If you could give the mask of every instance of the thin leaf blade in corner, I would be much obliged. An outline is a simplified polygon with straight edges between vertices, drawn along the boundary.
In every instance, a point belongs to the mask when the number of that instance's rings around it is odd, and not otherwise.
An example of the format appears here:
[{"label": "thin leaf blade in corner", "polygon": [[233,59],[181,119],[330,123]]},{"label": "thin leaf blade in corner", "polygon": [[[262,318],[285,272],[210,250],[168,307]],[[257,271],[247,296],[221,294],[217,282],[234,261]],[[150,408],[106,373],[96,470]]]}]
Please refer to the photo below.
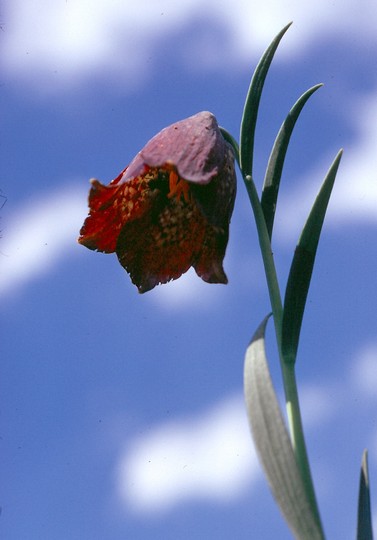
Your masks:
[{"label": "thin leaf blade in corner", "polygon": [[224,138],[231,146],[233,150],[235,158],[237,162],[238,166],[240,166],[239,147],[237,142],[231,134],[224,128],[220,126],[219,128]]},{"label": "thin leaf blade in corner", "polygon": [[248,176],[252,176],[253,160],[253,154],[255,130],[260,100],[265,80],[271,63],[277,48],[283,36],[292,23],[288,23],[276,36],[261,58],[254,72],[250,85],[246,99],[241,123],[240,134],[240,167],[244,177]]},{"label": "thin leaf blade in corner", "polygon": [[342,149],[337,155],[328,172],[302,231],[293,259],[290,270],[285,294],[282,327],[282,352],[286,362],[295,362],[304,311],[320,235],[330,197],[342,154]]},{"label": "thin leaf blade in corner", "polygon": [[322,86],[322,84],[318,84],[307,90],[297,101],[289,112],[279,131],[274,143],[269,159],[266,171],[261,198],[261,204],[269,235],[271,240],[274,219],[279,189],[282,172],[286,154],[292,133],[297,120],[304,106],[312,94]]},{"label": "thin leaf blade in corner", "polygon": [[362,461],[359,488],[358,508],[357,529],[357,540],[373,540],[373,535],[371,511],[368,464],[367,451],[365,450],[363,454]]},{"label": "thin leaf blade in corner", "polygon": [[264,336],[267,322],[267,317],[262,323],[255,334],[246,352],[244,375],[244,390],[248,417],[256,449],[268,480],[271,490],[278,505],[287,522],[297,539],[306,540],[324,540],[322,529],[313,511],[302,480],[288,433],[271,380],[265,352]]}]

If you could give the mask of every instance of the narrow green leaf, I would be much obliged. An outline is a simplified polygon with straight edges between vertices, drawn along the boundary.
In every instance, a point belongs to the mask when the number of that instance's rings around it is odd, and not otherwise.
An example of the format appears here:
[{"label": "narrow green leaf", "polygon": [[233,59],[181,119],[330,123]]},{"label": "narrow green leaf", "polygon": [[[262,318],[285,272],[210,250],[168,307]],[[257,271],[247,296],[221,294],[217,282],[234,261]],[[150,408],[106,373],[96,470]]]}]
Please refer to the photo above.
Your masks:
[{"label": "narrow green leaf", "polygon": [[270,155],[263,186],[261,201],[262,208],[270,238],[271,239],[277,200],[282,172],[286,154],[293,129],[300,114],[304,106],[312,94],[323,85],[319,84],[307,90],[297,101],[289,112],[279,131],[275,141]]},{"label": "narrow green leaf", "polygon": [[248,175],[252,176],[254,139],[255,130],[260,100],[265,80],[274,55],[281,39],[292,23],[288,23],[279,33],[274,39],[261,58],[254,72],[250,85],[246,99],[241,123],[240,134],[240,167],[244,177]]},{"label": "narrow green leaf", "polygon": [[337,155],[328,172],[302,231],[292,262],[288,279],[285,295],[282,328],[282,353],[286,362],[295,362],[302,322],[308,292],[317,249],[323,223],[342,154],[342,149]]},{"label": "narrow green leaf", "polygon": [[240,165],[239,148],[238,144],[234,137],[224,128],[220,126],[219,128],[224,138],[232,147],[234,152],[235,158],[238,164],[238,166]]},{"label": "narrow green leaf", "polygon": [[320,540],[324,538],[323,532],[310,503],[296,460],[289,436],[271,380],[265,352],[265,342],[264,337],[268,316],[262,323],[256,332],[246,352],[244,375],[244,388],[248,417],[256,448],[274,497],[280,509],[296,538],[302,540]]},{"label": "narrow green leaf", "polygon": [[359,490],[358,507],[357,530],[357,540],[373,540],[373,534],[371,512],[370,492],[369,483],[368,460],[367,451],[365,450],[363,454],[360,477]]}]

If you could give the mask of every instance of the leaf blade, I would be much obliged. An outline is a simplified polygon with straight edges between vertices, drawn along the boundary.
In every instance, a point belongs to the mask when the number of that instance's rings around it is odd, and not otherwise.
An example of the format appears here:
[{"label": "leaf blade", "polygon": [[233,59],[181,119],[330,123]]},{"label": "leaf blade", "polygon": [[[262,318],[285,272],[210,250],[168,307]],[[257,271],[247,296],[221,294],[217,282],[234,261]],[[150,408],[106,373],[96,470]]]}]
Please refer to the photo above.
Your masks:
[{"label": "leaf blade", "polygon": [[282,326],[282,353],[287,363],[295,362],[303,317],[314,264],[321,231],[342,154],[342,150],[340,150],[334,160],[325,178],[304,226],[293,257],[287,283],[284,302]]},{"label": "leaf blade", "polygon": [[240,168],[244,176],[252,176],[254,139],[260,100],[265,80],[271,63],[277,48],[282,38],[292,23],[289,23],[280,31],[263,54],[254,72],[249,88],[246,99],[241,122],[240,133]]},{"label": "leaf blade", "polygon": [[322,529],[311,506],[296,460],[288,432],[283,419],[270,376],[265,353],[264,337],[268,316],[262,323],[255,334],[246,352],[244,374],[244,388],[248,417],[255,445],[274,497],[289,526],[297,539],[324,540]]},{"label": "leaf blade", "polygon": [[224,138],[231,146],[233,150],[235,158],[237,162],[238,166],[240,166],[239,149],[238,143],[235,139],[226,129],[221,126],[219,126],[220,131],[222,134]]},{"label": "leaf blade", "polygon": [[312,94],[322,86],[322,84],[318,84],[309,89],[298,99],[289,112],[286,118],[280,128],[271,151],[267,167],[262,191],[261,202],[262,208],[270,238],[271,239],[276,207],[282,172],[287,151],[291,136],[295,125],[304,106]]},{"label": "leaf blade", "polygon": [[367,452],[366,449],[363,453],[360,475],[359,490],[358,505],[357,528],[357,540],[373,540],[373,535],[371,511],[370,491],[369,484],[369,476],[368,465]]}]

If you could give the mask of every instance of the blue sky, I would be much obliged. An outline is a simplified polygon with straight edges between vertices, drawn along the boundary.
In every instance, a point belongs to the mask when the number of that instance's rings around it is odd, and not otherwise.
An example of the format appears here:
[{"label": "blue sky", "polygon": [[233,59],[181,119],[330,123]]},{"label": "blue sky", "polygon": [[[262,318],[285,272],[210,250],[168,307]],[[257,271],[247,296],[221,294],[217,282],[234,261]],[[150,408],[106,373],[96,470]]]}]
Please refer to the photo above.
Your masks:
[{"label": "blue sky", "polygon": [[[264,49],[286,22],[295,21],[279,47],[267,81],[257,128],[255,175],[259,187],[274,136],[290,107],[301,93],[320,81],[326,85],[312,97],[299,120],[287,158],[274,234],[274,249],[282,290],[300,229],[326,171],[340,146],[344,153],[319,248],[299,349],[298,379],[309,450],[324,526],[330,539],[354,538],[359,467],[363,449],[368,446],[373,498],[377,477],[377,349],[376,314],[377,140],[376,10],[373,2],[355,0],[327,2],[216,0],[149,1],[67,0],[3,0],[1,15],[1,192],[7,200],[1,211],[0,271],[2,455],[0,499],[0,530],[4,540],[129,539],[287,539],[291,537],[270,495],[253,449],[242,398],[242,376],[245,347],[258,324],[270,309],[251,211],[240,181],[224,266],[230,282],[227,286],[205,284],[191,271],[176,281],[140,296],[114,255],[93,254],[75,242],[87,210],[88,178],[96,177],[106,184],[117,175],[151,136],[167,125],[202,110],[210,110],[236,138],[250,75]],[[275,385],[281,395],[281,382],[271,326],[266,344]]]}]

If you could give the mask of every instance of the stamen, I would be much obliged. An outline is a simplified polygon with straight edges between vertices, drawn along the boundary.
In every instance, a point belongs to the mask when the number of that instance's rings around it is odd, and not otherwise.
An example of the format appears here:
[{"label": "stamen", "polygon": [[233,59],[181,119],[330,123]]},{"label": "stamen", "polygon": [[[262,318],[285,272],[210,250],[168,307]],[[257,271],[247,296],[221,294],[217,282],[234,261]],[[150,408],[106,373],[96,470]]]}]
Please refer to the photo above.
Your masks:
[{"label": "stamen", "polygon": [[183,196],[184,200],[187,204],[191,201],[191,197],[189,183],[185,180],[179,177],[177,173],[173,169],[169,174],[169,189],[168,198],[176,197],[178,201],[181,199],[182,194]]}]

